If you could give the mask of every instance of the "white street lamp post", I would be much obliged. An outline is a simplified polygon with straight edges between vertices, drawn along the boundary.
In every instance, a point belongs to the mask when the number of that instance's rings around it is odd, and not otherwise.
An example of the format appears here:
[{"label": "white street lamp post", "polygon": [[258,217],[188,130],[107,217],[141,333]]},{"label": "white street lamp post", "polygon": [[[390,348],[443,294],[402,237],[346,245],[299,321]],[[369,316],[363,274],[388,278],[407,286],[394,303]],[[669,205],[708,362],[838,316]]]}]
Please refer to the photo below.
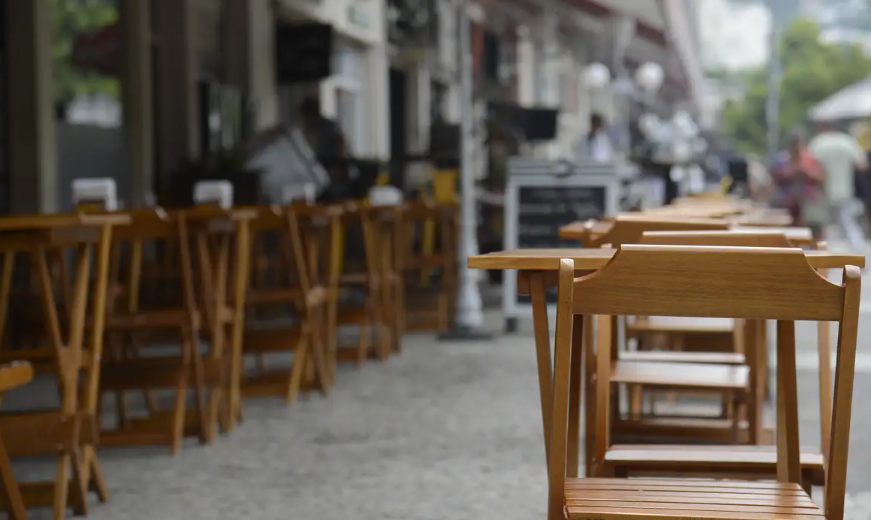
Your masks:
[{"label": "white street lamp post", "polygon": [[489,338],[487,334],[481,332],[483,321],[483,305],[477,278],[467,266],[467,257],[478,254],[477,231],[477,204],[475,194],[475,143],[473,114],[474,110],[471,51],[471,36],[470,23],[465,2],[458,2],[459,35],[460,95],[461,100],[460,129],[461,142],[460,159],[460,220],[458,289],[456,314],[452,330],[441,338],[448,340],[479,340]]}]

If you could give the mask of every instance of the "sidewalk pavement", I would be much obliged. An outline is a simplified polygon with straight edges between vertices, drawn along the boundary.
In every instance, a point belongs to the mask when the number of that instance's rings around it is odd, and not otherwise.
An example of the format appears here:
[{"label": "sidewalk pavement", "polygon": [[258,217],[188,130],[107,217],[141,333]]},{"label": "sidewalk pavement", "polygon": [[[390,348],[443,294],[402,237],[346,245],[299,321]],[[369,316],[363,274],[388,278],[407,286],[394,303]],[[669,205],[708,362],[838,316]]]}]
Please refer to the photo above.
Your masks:
[{"label": "sidewalk pavement", "polygon": [[[497,336],[490,342],[438,342],[433,335],[409,335],[402,353],[384,363],[371,362],[360,369],[344,366],[329,397],[310,396],[288,407],[279,399],[257,399],[245,401],[245,422],[233,434],[219,439],[213,446],[202,447],[191,441],[175,459],[165,448],[105,449],[100,456],[112,495],[108,504],[94,504],[90,520],[215,520],[247,518],[262,520],[343,520],[352,519],[477,520],[490,517],[505,520],[543,519],[545,515],[546,476],[531,321],[523,321],[517,335]],[[871,415],[860,413],[871,390],[871,369],[857,374],[847,519],[871,520]],[[800,377],[802,446],[817,444],[817,381],[814,367],[802,367]],[[49,461],[26,461],[15,465],[20,476],[51,473],[55,466]],[[487,327],[498,332],[503,321],[497,313],[487,313]],[[50,518],[49,510],[38,510],[30,518],[38,520]],[[798,338],[814,338],[812,328],[800,328]],[[863,318],[863,326],[871,325],[871,318]],[[799,352],[809,352],[805,341]]]}]

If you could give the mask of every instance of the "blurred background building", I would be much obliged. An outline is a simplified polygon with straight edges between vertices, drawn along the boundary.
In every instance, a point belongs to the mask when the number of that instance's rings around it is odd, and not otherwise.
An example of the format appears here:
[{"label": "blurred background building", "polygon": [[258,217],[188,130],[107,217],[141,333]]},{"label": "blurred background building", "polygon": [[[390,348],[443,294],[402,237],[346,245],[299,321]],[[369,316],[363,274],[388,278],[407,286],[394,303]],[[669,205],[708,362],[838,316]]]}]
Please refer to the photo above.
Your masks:
[{"label": "blurred background building", "polygon": [[[619,89],[586,85],[586,65],[601,61],[617,76],[630,75],[644,62],[658,63],[664,71],[662,88],[647,102],[661,110],[682,106],[697,114],[704,96],[699,5],[691,0],[482,0],[471,2],[446,0],[2,0],[0,18],[3,31],[0,113],[0,208],[4,211],[47,211],[70,207],[70,181],[80,177],[111,177],[117,180],[120,198],[131,205],[166,190],[173,175],[208,155],[246,146],[260,134],[279,125],[295,124],[301,98],[316,95],[323,115],[335,121],[345,135],[350,155],[368,160],[403,164],[391,167],[391,181],[407,190],[428,180],[428,168],[402,159],[430,154],[431,130],[436,123],[455,126],[465,105],[458,91],[457,9],[465,8],[471,18],[475,97],[473,102],[483,155],[487,130],[501,120],[534,155],[571,158],[588,129],[590,114],[598,110],[611,122],[625,124]],[[544,123],[520,122],[521,108],[536,108]],[[554,129],[548,129],[547,110],[555,114]]]}]

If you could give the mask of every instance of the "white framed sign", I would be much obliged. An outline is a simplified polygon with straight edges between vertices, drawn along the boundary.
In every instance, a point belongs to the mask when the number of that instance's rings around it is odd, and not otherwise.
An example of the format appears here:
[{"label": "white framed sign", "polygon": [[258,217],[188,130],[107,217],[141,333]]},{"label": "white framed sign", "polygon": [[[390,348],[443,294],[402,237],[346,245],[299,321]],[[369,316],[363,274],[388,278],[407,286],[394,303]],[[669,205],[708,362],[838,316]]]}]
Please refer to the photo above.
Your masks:
[{"label": "white framed sign", "polygon": [[[599,165],[576,165],[565,162],[522,159],[513,159],[509,161],[504,212],[504,250],[523,248],[567,248],[579,246],[576,241],[566,241],[559,238],[559,228],[569,223],[615,215],[619,210],[623,182],[615,167]],[[530,315],[530,302],[528,296],[517,295],[516,271],[504,271],[502,290],[502,307],[507,330],[514,330],[517,318]],[[548,297],[549,304],[555,302],[555,290]]]}]

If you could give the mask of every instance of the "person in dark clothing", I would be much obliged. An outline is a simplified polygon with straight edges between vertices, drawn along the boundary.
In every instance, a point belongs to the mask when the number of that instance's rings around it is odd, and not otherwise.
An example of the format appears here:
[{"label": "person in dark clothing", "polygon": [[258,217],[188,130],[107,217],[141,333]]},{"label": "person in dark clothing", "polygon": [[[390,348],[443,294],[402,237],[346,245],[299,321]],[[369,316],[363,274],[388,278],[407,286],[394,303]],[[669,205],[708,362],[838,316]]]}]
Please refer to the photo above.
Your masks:
[{"label": "person in dark clothing", "polygon": [[322,115],[320,108],[320,100],[315,97],[306,97],[300,105],[300,113],[301,129],[317,159],[329,174],[332,181],[330,191],[334,191],[339,188],[348,186],[349,182],[348,167],[345,161],[349,157],[345,138],[338,124],[334,121]]},{"label": "person in dark clothing", "polygon": [[590,129],[587,138],[588,155],[596,162],[601,163],[609,163],[613,161],[614,155],[613,145],[607,131],[604,117],[598,113],[593,113],[590,119]]}]

